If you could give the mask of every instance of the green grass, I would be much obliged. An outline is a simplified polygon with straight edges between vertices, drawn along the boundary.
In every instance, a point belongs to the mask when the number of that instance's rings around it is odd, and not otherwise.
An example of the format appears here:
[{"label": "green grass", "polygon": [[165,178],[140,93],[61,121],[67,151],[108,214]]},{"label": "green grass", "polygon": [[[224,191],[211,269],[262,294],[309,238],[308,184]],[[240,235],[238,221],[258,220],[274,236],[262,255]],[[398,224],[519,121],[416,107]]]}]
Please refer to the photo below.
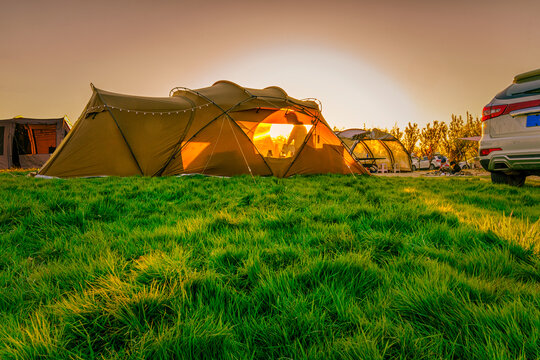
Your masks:
[{"label": "green grass", "polygon": [[540,359],[540,187],[534,184],[519,188],[491,184],[487,178],[406,178],[331,176],[300,177],[287,179],[238,177],[234,178],[183,177],[177,178],[105,178],[62,180],[33,179],[16,172],[0,173],[0,359],[9,359],[355,359]]}]

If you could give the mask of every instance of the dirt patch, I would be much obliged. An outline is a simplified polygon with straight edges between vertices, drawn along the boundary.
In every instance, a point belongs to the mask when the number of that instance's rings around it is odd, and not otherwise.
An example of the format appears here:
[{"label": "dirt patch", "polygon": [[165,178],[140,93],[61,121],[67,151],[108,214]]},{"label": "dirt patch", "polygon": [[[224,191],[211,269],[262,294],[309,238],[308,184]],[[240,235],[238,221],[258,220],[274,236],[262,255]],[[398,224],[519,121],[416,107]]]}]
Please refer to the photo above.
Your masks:
[{"label": "dirt patch", "polygon": [[[489,177],[490,175],[489,171],[474,169],[467,169],[462,171],[462,174],[458,175],[448,175],[442,174],[437,170],[420,171],[410,172],[402,172],[394,173],[390,172],[386,173],[381,173],[371,174],[376,176],[395,177],[443,177],[447,176],[454,177]],[[534,186],[540,186],[540,176],[528,176],[526,180],[526,184]]]},{"label": "dirt patch", "polygon": [[442,174],[437,170],[432,170],[409,172],[401,172],[395,173],[391,172],[385,173],[377,173],[372,175],[381,176],[388,176],[411,177],[421,177],[425,176],[429,177],[448,176],[488,176],[491,174],[485,170],[467,169],[463,170],[461,175],[448,175]]}]

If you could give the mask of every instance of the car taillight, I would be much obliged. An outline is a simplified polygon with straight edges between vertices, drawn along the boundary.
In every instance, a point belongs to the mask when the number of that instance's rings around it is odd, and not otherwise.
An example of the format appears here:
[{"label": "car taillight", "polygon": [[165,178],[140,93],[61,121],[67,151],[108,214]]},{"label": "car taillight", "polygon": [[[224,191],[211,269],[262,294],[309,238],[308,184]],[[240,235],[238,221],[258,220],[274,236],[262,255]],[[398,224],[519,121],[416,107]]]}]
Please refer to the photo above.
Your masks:
[{"label": "car taillight", "polygon": [[503,114],[507,106],[508,105],[496,105],[490,106],[488,105],[483,108],[482,116],[481,121],[485,121],[492,118],[497,117]]},{"label": "car taillight", "polygon": [[501,148],[490,148],[486,149],[481,149],[480,151],[480,155],[482,156],[486,156],[490,154],[490,153],[494,151],[499,151],[503,149]]}]

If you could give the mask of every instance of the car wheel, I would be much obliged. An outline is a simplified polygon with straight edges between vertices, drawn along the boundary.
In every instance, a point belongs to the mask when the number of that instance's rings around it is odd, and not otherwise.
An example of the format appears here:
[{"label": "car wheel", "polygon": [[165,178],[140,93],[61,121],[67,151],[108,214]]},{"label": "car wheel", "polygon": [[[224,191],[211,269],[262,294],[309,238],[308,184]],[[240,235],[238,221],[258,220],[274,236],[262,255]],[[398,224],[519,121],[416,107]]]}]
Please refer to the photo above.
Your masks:
[{"label": "car wheel", "polygon": [[417,170],[415,165],[412,165],[412,170],[413,172]]},{"label": "car wheel", "polygon": [[508,184],[512,186],[521,187],[524,185],[526,178],[526,176],[521,174],[516,174],[518,175],[508,175]]},{"label": "car wheel", "polygon": [[497,184],[507,184],[508,182],[508,175],[505,174],[500,172],[491,172],[491,177],[492,183]]},{"label": "car wheel", "polygon": [[435,168],[436,167],[432,164],[430,164],[429,169],[430,170],[434,170]]}]

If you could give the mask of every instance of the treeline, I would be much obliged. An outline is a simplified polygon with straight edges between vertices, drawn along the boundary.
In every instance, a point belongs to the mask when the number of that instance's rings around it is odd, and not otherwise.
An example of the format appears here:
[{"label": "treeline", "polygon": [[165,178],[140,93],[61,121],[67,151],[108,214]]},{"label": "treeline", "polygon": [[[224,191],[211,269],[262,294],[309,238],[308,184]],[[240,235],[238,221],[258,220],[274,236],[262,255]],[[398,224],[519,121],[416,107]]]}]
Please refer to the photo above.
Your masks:
[{"label": "treeline", "polygon": [[481,135],[481,122],[479,118],[473,116],[467,112],[465,117],[452,114],[450,123],[435,121],[427,124],[424,128],[420,128],[418,124],[409,122],[403,131],[396,125],[388,132],[401,141],[405,148],[410,154],[414,153],[418,156],[427,156],[431,159],[437,152],[447,156],[451,160],[461,161],[472,157],[477,156],[478,146],[478,142],[474,141],[462,140],[463,138]]}]

